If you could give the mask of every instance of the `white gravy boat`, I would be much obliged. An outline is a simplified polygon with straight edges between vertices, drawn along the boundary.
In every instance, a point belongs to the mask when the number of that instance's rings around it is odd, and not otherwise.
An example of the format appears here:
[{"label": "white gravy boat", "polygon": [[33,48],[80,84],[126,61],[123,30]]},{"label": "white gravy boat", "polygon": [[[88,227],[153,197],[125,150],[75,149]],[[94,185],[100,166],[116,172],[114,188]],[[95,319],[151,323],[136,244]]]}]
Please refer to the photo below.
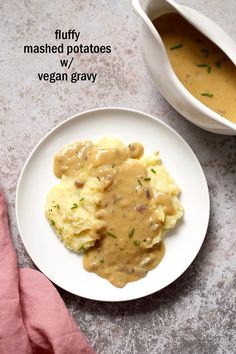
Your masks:
[{"label": "white gravy boat", "polygon": [[183,17],[200,32],[210,39],[214,43],[230,58],[232,62],[236,65],[236,45],[230,37],[216,24],[210,19],[193,9],[176,3],[172,0],[132,0],[133,6],[143,20],[144,24],[143,28],[142,51],[145,63],[151,76],[155,82],[160,92],[165,98],[177,111],[191,122],[204,129],[215,133],[229,135],[236,135],[236,125],[218,114],[206,106],[194,97],[183,85],[177,77],[171,65],[164,45],[160,36],[152,22],[156,18],[163,14],[171,12],[177,12]]}]

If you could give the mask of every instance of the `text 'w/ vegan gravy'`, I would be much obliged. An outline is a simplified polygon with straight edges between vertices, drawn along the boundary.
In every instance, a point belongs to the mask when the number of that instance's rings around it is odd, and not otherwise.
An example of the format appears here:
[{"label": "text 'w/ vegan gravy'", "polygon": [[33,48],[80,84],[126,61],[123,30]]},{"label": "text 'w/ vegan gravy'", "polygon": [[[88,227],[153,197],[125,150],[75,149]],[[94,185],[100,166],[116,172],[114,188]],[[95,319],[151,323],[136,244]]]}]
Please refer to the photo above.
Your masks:
[{"label": "text 'w/ vegan gravy'", "polygon": [[169,13],[156,18],[153,22],[162,39],[167,51],[168,56],[174,71],[181,82],[191,94],[204,104],[217,113],[232,122],[236,124],[236,67],[226,55],[214,44],[184,19],[183,17],[176,13]]},{"label": "text 'w/ vegan gravy'", "polygon": [[159,264],[164,255],[163,239],[168,229],[175,227],[177,220],[183,216],[183,210],[178,198],[180,190],[165,168],[161,163],[158,153],[148,156],[144,156],[144,148],[139,142],[132,143],[127,146],[117,139],[113,138],[103,138],[96,144],[90,141],[79,142],[66,146],[55,156],[54,165],[54,174],[62,180],[58,185],[52,188],[48,195],[46,205],[46,217],[56,233],[66,247],[76,252],[83,252],[83,264],[85,269],[107,279],[116,287],[123,287],[129,282],[137,280],[145,276],[147,272]]}]

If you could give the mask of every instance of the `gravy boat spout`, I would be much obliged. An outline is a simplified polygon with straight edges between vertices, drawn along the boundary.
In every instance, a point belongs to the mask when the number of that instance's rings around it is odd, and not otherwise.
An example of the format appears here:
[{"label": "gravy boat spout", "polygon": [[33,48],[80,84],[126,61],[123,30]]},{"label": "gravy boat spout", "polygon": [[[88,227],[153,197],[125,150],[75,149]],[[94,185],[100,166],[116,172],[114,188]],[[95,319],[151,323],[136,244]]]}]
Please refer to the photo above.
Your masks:
[{"label": "gravy boat spout", "polygon": [[177,13],[186,20],[191,25],[217,46],[231,61],[236,66],[236,45],[230,37],[220,27],[207,17],[195,10],[186,6],[180,5],[172,0],[132,0],[133,6],[143,21],[141,49],[145,63],[150,74],[164,98],[183,116],[191,122],[204,129],[215,133],[229,135],[236,135],[236,124],[225,118],[204,104],[190,93],[186,87],[179,80],[171,64],[163,41],[152,21],[162,15],[170,13]]}]

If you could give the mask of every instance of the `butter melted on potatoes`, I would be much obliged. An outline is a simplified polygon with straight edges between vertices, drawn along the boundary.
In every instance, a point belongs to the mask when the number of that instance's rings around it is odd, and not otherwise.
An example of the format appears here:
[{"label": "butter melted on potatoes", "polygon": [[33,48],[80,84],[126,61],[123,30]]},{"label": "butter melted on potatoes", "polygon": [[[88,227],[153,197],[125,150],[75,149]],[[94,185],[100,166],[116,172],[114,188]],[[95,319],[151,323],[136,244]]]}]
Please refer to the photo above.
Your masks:
[{"label": "butter melted on potatoes", "polygon": [[55,156],[54,165],[54,174],[62,181],[52,188],[48,195],[46,203],[46,216],[51,226],[67,248],[76,252],[83,252],[83,263],[85,269],[109,280],[114,286],[123,287],[129,282],[137,280],[143,277],[160,262],[164,255],[164,248],[163,239],[168,229],[175,227],[177,220],[183,216],[183,210],[178,198],[180,190],[165,168],[161,163],[158,153],[148,156],[144,156],[144,147],[136,141],[126,146],[120,140],[113,138],[104,138],[96,143],[89,141],[82,141],[66,146]]}]

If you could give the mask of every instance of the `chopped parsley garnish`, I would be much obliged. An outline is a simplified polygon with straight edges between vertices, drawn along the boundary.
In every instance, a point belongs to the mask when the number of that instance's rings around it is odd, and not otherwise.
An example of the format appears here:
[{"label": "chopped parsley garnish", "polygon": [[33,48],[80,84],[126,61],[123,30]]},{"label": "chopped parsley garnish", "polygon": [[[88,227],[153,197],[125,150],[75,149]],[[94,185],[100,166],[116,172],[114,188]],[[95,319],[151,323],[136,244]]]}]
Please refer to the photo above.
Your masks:
[{"label": "chopped parsley garnish", "polygon": [[97,178],[100,182],[100,177],[98,176],[97,177]]},{"label": "chopped parsley garnish", "polygon": [[156,172],[152,167],[151,170],[155,175],[156,173]]},{"label": "chopped parsley garnish", "polygon": [[86,198],[83,197],[79,200],[82,201]]},{"label": "chopped parsley garnish", "polygon": [[54,224],[56,224],[54,220],[52,220],[54,219],[50,220],[51,225],[54,226],[56,225]]},{"label": "chopped parsley garnish", "polygon": [[56,206],[57,209],[60,209],[60,205],[58,203]]},{"label": "chopped parsley garnish", "polygon": [[173,46],[169,49],[172,50],[178,49],[184,46],[183,45],[183,44],[177,44]]},{"label": "chopped parsley garnish", "polygon": [[152,179],[150,177],[146,177],[145,176],[144,181],[150,181]]},{"label": "chopped parsley garnish", "polygon": [[140,244],[140,241],[138,240],[134,240],[133,243],[136,247],[137,246]]},{"label": "chopped parsley garnish", "polygon": [[100,263],[104,263],[104,259],[100,259]]},{"label": "chopped parsley garnish", "polygon": [[118,238],[111,232],[108,231],[106,232],[108,236],[115,238]]},{"label": "chopped parsley garnish", "polygon": [[220,61],[216,61],[215,64],[217,68],[220,68],[221,66],[221,62]]},{"label": "chopped parsley garnish", "polygon": [[72,205],[71,209],[74,209],[78,207],[78,204],[77,203],[73,203],[73,207]]},{"label": "chopped parsley garnish", "polygon": [[135,230],[134,228],[130,230],[129,233],[129,238],[132,238],[134,234]]},{"label": "chopped parsley garnish", "polygon": [[115,166],[114,162],[112,165],[112,168],[116,167]]},{"label": "chopped parsley garnish", "polygon": [[85,249],[82,245],[78,250],[78,251],[82,251],[86,254],[88,252],[87,249]]},{"label": "chopped parsley garnish", "polygon": [[142,184],[140,180],[138,178],[137,180],[139,185],[142,186]]},{"label": "chopped parsley garnish", "polygon": [[211,97],[209,98],[213,97],[213,94],[212,94],[208,92],[204,92],[200,94],[202,95],[200,96],[202,96]]},{"label": "chopped parsley garnish", "polygon": [[208,66],[207,72],[210,73],[211,73],[211,66]]},{"label": "chopped parsley garnish", "polygon": [[200,67],[208,67],[208,65],[206,64],[198,64],[195,66]]}]

